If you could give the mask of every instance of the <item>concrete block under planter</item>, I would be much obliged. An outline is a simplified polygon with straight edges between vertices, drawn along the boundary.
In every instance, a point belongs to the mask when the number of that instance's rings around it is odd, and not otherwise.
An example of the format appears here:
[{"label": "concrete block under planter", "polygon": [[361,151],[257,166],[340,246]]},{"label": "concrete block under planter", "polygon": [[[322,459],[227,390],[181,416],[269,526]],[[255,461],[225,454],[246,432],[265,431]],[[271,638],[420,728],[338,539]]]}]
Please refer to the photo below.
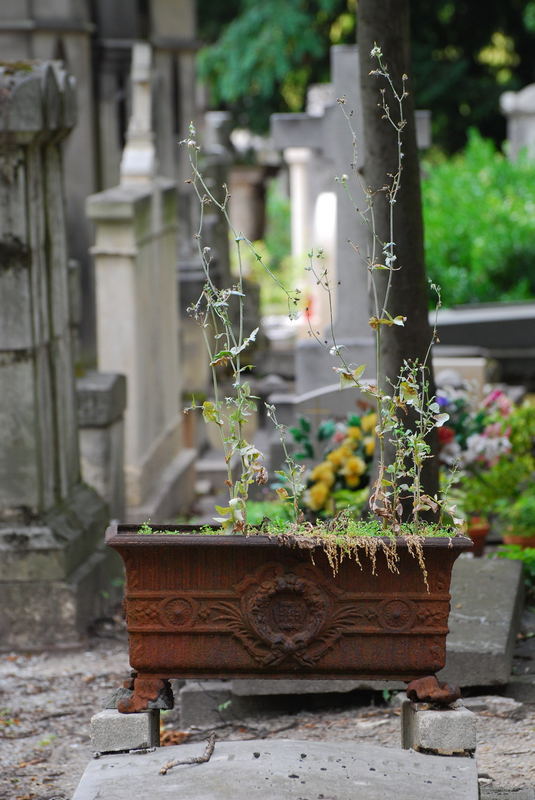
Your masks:
[{"label": "concrete block under planter", "polygon": [[120,714],[117,710],[107,709],[98,713],[91,718],[91,746],[94,753],[101,753],[120,752],[158,747],[160,742],[159,727],[159,710],[150,710],[128,715]]},{"label": "concrete block under planter", "polygon": [[458,701],[452,706],[445,709],[436,709],[424,703],[414,703],[406,699],[402,705],[402,748],[441,755],[473,755],[476,749],[476,718],[474,713],[465,708],[462,702]]}]

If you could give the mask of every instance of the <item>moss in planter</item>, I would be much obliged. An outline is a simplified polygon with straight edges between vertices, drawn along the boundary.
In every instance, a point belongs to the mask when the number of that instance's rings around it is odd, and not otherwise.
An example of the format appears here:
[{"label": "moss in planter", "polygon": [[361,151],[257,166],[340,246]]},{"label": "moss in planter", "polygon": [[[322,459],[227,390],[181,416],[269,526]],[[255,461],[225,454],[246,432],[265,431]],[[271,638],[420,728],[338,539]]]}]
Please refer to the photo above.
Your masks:
[{"label": "moss in planter", "polygon": [[[245,537],[269,536],[282,545],[308,550],[313,561],[314,550],[319,547],[324,551],[334,575],[337,573],[344,558],[353,558],[362,569],[360,557],[363,552],[372,565],[372,574],[376,574],[377,552],[382,551],[385,556],[388,568],[392,573],[399,573],[398,565],[399,561],[398,539],[402,538],[411,556],[418,561],[426,587],[429,591],[427,571],[424,558],[423,545],[427,538],[446,538],[451,540],[460,535],[457,530],[434,524],[430,524],[423,528],[410,523],[403,523],[395,534],[385,530],[378,520],[362,521],[347,517],[340,516],[334,520],[313,525],[309,523],[290,523],[283,521],[265,520],[261,526],[249,529],[242,533]],[[163,535],[189,535],[192,531],[168,530],[154,531],[146,521],[139,529],[139,533],[145,535],[155,533]],[[195,531],[195,535],[218,536],[231,534],[223,534],[220,528],[216,528],[206,525]]]}]

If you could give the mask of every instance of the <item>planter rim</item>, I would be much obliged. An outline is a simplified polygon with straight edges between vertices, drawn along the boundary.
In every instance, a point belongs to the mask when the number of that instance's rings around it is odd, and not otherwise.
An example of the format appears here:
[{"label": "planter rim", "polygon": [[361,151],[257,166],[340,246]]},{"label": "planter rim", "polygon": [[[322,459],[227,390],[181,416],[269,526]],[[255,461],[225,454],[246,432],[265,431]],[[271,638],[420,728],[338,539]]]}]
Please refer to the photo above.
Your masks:
[{"label": "planter rim", "polygon": [[[113,522],[106,531],[106,543],[111,547],[123,545],[141,546],[150,543],[157,545],[190,546],[202,544],[208,546],[233,546],[244,544],[248,546],[263,547],[278,545],[282,547],[287,544],[279,541],[277,537],[264,534],[243,535],[237,534],[201,534],[197,532],[200,526],[196,525],[150,525],[154,532],[150,534],[140,534],[138,530],[141,525],[131,524],[120,524]],[[472,540],[463,534],[450,537],[424,537],[422,543],[424,548],[433,547],[446,547],[458,550],[470,550],[473,545]],[[406,537],[402,536],[396,536],[395,541],[398,547],[407,547]],[[390,537],[372,537],[381,542],[391,541]],[[163,531],[172,531],[183,532],[178,535],[157,532],[159,529]]]}]

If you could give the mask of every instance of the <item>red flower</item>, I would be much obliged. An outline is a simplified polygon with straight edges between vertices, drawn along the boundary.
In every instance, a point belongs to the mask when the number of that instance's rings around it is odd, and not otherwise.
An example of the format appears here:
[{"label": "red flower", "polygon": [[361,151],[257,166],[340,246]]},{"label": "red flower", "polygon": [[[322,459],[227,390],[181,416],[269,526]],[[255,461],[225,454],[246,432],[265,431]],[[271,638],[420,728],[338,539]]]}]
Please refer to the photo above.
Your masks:
[{"label": "red flower", "polygon": [[443,425],[437,429],[438,431],[438,437],[440,445],[445,445],[451,443],[455,438],[455,431],[453,428]]}]

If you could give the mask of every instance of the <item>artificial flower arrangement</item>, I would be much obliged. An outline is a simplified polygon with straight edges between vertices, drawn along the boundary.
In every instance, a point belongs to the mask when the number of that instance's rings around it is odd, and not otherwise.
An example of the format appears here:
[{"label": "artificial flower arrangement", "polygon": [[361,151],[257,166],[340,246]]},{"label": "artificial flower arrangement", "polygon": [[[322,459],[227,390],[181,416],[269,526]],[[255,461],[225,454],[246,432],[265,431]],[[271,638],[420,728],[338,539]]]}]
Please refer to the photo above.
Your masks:
[{"label": "artificial flower arrangement", "polygon": [[535,476],[535,406],[526,403],[517,407],[503,391],[496,389],[487,394],[478,408],[471,407],[464,393],[448,391],[446,400],[442,399],[442,406],[449,414],[448,429],[441,443],[440,459],[447,470],[453,467],[456,471],[454,494],[461,510],[467,518],[475,516],[497,521],[505,519],[511,506],[525,492],[531,490]]},{"label": "artificial flower arrangement", "polygon": [[306,486],[301,498],[301,507],[307,516],[333,516],[342,509],[348,510],[355,514],[361,513],[367,501],[375,444],[375,428],[377,424],[377,415],[369,405],[362,403],[361,414],[348,414],[345,420],[322,420],[315,434],[316,443],[312,442],[311,423],[301,416],[296,426],[289,428],[289,432],[299,448],[294,456],[297,461],[310,460],[314,462],[305,475]]},{"label": "artificial flower arrangement", "polygon": [[511,452],[511,443],[509,439],[510,429],[505,423],[515,407],[505,392],[499,389],[494,389],[486,394],[481,403],[477,404],[465,389],[445,387],[437,393],[437,401],[441,408],[449,417],[448,421],[438,430],[440,463],[449,466],[455,464],[464,469],[489,467],[496,463],[502,455]]}]

